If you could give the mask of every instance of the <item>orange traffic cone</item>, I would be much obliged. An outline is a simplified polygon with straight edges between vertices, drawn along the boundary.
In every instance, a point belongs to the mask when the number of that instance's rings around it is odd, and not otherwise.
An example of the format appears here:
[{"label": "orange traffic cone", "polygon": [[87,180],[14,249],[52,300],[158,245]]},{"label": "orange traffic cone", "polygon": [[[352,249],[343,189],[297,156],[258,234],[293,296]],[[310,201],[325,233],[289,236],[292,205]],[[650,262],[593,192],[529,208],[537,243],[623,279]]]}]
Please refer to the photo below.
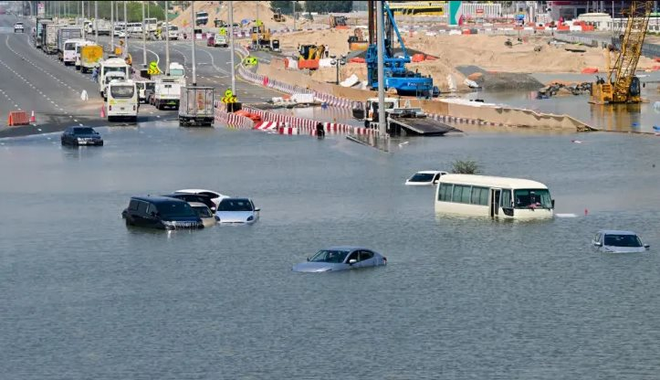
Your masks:
[{"label": "orange traffic cone", "polygon": [[36,123],[36,118],[34,110],[31,111],[31,116],[29,122],[32,123]]},{"label": "orange traffic cone", "polygon": [[106,116],[105,112],[105,108],[103,105],[101,108],[100,116],[101,118],[105,118]]}]

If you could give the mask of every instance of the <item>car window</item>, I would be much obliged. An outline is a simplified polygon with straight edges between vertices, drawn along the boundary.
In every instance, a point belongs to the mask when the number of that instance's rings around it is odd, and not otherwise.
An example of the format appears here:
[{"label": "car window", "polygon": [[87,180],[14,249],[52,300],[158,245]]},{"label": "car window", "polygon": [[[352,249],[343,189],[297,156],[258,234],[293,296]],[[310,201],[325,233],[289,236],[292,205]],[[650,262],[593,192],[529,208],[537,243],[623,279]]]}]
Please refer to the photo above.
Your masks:
[{"label": "car window", "polygon": [[417,173],[411,177],[409,181],[412,182],[431,182],[434,177],[434,175],[429,173]]},{"label": "car window", "polygon": [[139,203],[138,208],[138,212],[146,214],[147,209],[149,204],[145,202],[137,202]]},{"label": "car window", "polygon": [[348,263],[352,260],[360,261],[359,258],[359,251],[355,251],[351,253],[346,262]]},{"label": "car window", "polygon": [[201,192],[198,194],[205,196],[207,196],[211,198],[215,198],[219,197],[219,195],[215,193],[209,192]]},{"label": "car window", "polygon": [[310,260],[310,262],[318,262],[339,263],[344,263],[344,260],[349,253],[349,251],[331,250],[321,250],[314,255]]},{"label": "car window", "polygon": [[135,200],[131,200],[129,204],[129,210],[133,210],[136,211],[138,210],[139,202]]},{"label": "car window", "polygon": [[213,217],[209,208],[205,206],[204,207],[200,206],[196,206],[192,208],[194,209],[194,211],[201,217],[205,218],[209,218]]},{"label": "car window", "polygon": [[218,211],[253,211],[252,203],[247,199],[225,199],[218,205]]},{"label": "car window", "polygon": [[606,246],[625,247],[641,247],[642,245],[640,239],[635,235],[623,235],[607,234],[604,239]]},{"label": "car window", "polygon": [[363,250],[359,252],[359,260],[357,261],[362,261],[370,259],[374,257],[374,253],[370,251],[364,250]]}]

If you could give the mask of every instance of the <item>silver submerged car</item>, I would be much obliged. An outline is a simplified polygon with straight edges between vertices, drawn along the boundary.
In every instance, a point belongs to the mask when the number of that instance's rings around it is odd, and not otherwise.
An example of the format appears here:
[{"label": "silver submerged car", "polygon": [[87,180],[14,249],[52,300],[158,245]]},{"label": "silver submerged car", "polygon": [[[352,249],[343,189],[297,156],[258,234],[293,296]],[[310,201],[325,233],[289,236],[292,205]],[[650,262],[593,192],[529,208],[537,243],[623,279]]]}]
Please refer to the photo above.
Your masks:
[{"label": "silver submerged car", "polygon": [[631,231],[609,230],[601,230],[597,232],[592,241],[593,245],[597,251],[611,253],[638,253],[647,251],[651,247],[647,244],[644,244],[637,234]]},{"label": "silver submerged car", "polygon": [[325,249],[319,251],[305,262],[293,266],[292,270],[298,272],[303,272],[314,273],[347,270],[385,265],[387,264],[387,259],[383,256],[375,251],[360,247],[348,246],[338,246]]},{"label": "silver submerged car", "polygon": [[218,222],[222,224],[251,224],[257,221],[259,217],[260,208],[255,207],[254,203],[249,198],[234,198],[228,197],[221,200],[216,211],[216,215],[218,218]]}]

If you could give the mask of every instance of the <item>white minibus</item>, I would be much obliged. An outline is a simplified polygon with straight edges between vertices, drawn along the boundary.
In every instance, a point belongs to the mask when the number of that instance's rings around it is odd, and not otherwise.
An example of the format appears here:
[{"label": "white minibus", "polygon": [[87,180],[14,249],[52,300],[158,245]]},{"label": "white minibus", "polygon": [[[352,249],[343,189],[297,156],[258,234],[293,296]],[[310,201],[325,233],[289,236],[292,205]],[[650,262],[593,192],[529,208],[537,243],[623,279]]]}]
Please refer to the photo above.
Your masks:
[{"label": "white minibus", "polygon": [[139,108],[138,93],[136,85],[133,81],[121,81],[113,80],[108,85],[107,90],[106,113],[108,121],[112,121],[117,118],[126,118],[136,122],[138,113]]},{"label": "white minibus", "polygon": [[65,41],[64,45],[63,54],[63,61],[64,65],[74,65],[76,62],[77,47],[86,42],[84,39],[70,39]]},{"label": "white minibus", "polygon": [[546,185],[532,180],[512,178],[475,175],[455,174],[448,174],[440,177],[435,194],[435,213],[490,217],[499,220],[510,219],[527,220],[553,218],[554,202]]}]

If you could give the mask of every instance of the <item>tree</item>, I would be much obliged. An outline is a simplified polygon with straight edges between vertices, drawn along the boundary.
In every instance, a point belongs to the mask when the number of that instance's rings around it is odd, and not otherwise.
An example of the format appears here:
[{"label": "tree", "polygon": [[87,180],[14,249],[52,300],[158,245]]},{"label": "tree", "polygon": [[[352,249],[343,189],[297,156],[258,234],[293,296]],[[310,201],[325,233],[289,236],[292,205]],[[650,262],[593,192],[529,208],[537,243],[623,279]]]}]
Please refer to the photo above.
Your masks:
[{"label": "tree", "polygon": [[353,5],[353,1],[306,1],[306,5],[305,9],[307,12],[330,13],[346,13],[351,12]]},{"label": "tree", "polygon": [[452,164],[452,173],[457,174],[481,174],[481,168],[479,164],[475,161],[471,160],[455,160]]}]

